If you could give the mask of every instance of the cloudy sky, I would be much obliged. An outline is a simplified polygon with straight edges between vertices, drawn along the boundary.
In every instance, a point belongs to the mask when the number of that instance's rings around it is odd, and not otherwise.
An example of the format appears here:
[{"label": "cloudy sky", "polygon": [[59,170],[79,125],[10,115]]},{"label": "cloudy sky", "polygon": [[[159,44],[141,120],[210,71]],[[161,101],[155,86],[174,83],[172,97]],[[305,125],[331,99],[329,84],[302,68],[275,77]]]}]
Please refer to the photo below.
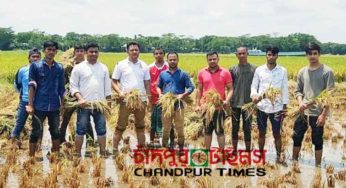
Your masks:
[{"label": "cloudy sky", "polygon": [[331,42],[346,43],[346,1],[342,0],[228,0],[103,0],[12,0],[8,1],[0,0],[2,5],[0,9],[0,27],[11,27],[17,32],[28,31],[36,29],[52,34],[59,34],[63,35],[68,32],[73,32],[93,34],[105,34],[114,33],[124,36],[132,37],[136,34],[141,34],[147,36],[159,36],[165,33],[174,33],[178,35],[187,35],[197,38],[205,35],[238,36],[248,34],[252,35],[273,34],[280,36],[298,32],[306,33],[314,35],[322,42]]}]

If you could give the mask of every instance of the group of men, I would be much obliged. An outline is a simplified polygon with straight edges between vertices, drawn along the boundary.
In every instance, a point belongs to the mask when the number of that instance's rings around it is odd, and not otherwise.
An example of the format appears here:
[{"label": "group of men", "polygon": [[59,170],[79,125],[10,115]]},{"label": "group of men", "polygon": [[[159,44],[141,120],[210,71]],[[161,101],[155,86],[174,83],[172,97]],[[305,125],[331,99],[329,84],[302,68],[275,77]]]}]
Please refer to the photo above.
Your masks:
[{"label": "group of men", "polygon": [[[175,112],[169,117],[162,115],[162,108],[158,100],[165,94],[171,93],[178,99],[184,99],[193,92],[195,88],[189,75],[179,68],[179,55],[175,52],[166,52],[161,48],[156,48],[153,53],[155,61],[149,66],[139,58],[140,50],[140,45],[134,41],[126,45],[128,57],[116,64],[111,79],[107,67],[98,60],[99,48],[96,43],[89,43],[85,47],[77,46],[74,49],[75,60],[72,67],[68,70],[54,60],[58,47],[57,43],[50,41],[44,43],[43,50],[45,57],[41,60],[41,54],[39,50],[33,48],[29,53],[29,64],[18,71],[15,82],[16,87],[20,94],[20,101],[16,125],[11,135],[12,140],[17,140],[29,114],[33,115],[32,126],[32,132],[30,136],[30,156],[34,156],[38,140],[42,137],[43,127],[42,122],[47,118],[52,141],[52,152],[59,152],[59,144],[65,141],[66,128],[73,112],[77,110],[77,122],[75,140],[75,152],[80,155],[85,133],[93,137],[93,131],[90,121],[92,116],[94,123],[101,155],[106,155],[106,139],[107,129],[105,116],[100,111],[89,109],[87,104],[91,102],[111,100],[112,88],[119,98],[119,114],[113,137],[113,154],[117,156],[119,143],[126,128],[129,115],[134,114],[138,147],[145,147],[145,119],[146,110],[151,110],[151,121],[150,142],[154,143],[162,135],[162,146],[174,149],[174,130],[176,130],[179,153],[183,150],[185,141],[184,132],[184,110],[186,106],[179,100],[174,106]],[[238,137],[241,118],[243,128],[246,151],[252,151],[251,138],[252,116],[242,109],[245,104],[252,102],[256,104],[258,109],[256,114],[259,133],[258,145],[260,152],[264,150],[268,118],[271,123],[278,163],[285,165],[285,159],[282,153],[281,131],[283,121],[286,115],[289,99],[287,70],[277,63],[279,51],[277,47],[269,46],[266,50],[266,64],[257,67],[247,61],[248,51],[246,47],[239,47],[235,53],[239,63],[228,70],[219,66],[219,56],[217,52],[206,53],[207,66],[198,72],[195,112],[201,112],[205,102],[204,97],[208,91],[215,90],[223,101],[222,107],[216,109],[210,123],[204,122],[205,149],[210,149],[214,130],[221,150],[225,149],[224,121],[226,117],[225,109],[232,109],[232,146],[234,150],[232,154],[237,155]],[[293,140],[293,160],[297,163],[303,137],[309,125],[312,129],[312,141],[315,146],[315,152],[316,166],[320,166],[321,162],[323,141],[323,127],[329,110],[328,106],[307,105],[308,100],[318,96],[321,92],[335,87],[333,70],[319,61],[321,47],[314,43],[309,43],[306,48],[306,54],[309,64],[300,70],[298,74],[295,95],[302,113],[295,122]],[[143,104],[141,108],[130,109],[126,104],[126,95],[135,90],[140,91],[140,98]],[[79,104],[78,108],[64,110],[62,123],[60,125],[60,112],[64,107],[64,96],[67,92]],[[274,101],[264,95],[271,86],[281,93],[275,97]]]}]

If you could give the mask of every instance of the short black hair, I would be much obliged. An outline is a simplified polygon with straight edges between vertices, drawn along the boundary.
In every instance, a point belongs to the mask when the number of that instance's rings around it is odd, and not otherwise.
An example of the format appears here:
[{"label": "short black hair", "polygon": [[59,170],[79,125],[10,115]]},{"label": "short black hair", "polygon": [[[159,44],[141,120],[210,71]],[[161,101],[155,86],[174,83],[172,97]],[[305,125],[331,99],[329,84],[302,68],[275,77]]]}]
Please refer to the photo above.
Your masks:
[{"label": "short black hair", "polygon": [[43,45],[43,48],[44,50],[49,47],[56,47],[54,48],[59,49],[58,43],[54,41],[45,41]]},{"label": "short black hair", "polygon": [[236,53],[237,53],[239,49],[244,48],[248,54],[248,48],[244,46],[239,46],[236,50],[235,54]]},{"label": "short black hair", "polygon": [[268,52],[272,52],[274,56],[275,55],[279,53],[279,48],[275,46],[271,45],[270,45],[266,47],[266,55]]},{"label": "short black hair", "polygon": [[157,51],[161,50],[165,56],[165,50],[161,47],[156,47],[153,52],[154,55],[156,50]]},{"label": "short black hair", "polygon": [[85,49],[86,51],[90,48],[98,48],[99,50],[99,45],[96,43],[94,42],[90,42],[85,45]]},{"label": "short black hair", "polygon": [[140,49],[140,46],[138,42],[133,42],[135,41],[127,43],[126,48],[128,52],[130,46],[135,45]]},{"label": "short black hair", "polygon": [[75,46],[74,44],[74,50],[81,49],[85,49],[85,47],[84,46],[80,44],[76,44]]},{"label": "short black hair", "polygon": [[317,50],[320,55],[321,48],[317,43],[313,42],[310,42],[306,45],[305,50],[306,54],[308,54],[312,52],[310,51]]},{"label": "short black hair", "polygon": [[167,53],[167,59],[169,55],[174,54],[176,55],[179,60],[179,56],[177,52],[175,51],[171,51]]},{"label": "short black hair", "polygon": [[208,57],[209,56],[216,55],[218,58],[218,52],[214,51],[212,52],[208,52],[206,55],[207,59]]}]

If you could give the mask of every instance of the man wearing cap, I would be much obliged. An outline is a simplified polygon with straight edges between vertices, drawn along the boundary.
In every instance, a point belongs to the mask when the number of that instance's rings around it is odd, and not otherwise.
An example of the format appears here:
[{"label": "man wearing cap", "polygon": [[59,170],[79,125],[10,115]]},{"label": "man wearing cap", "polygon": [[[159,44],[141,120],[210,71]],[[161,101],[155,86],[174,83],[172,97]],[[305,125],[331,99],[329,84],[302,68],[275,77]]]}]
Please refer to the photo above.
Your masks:
[{"label": "man wearing cap", "polygon": [[12,131],[11,136],[12,143],[16,143],[20,148],[20,143],[19,138],[22,131],[25,125],[26,121],[28,117],[28,113],[26,111],[25,106],[28,105],[29,97],[28,95],[29,91],[28,85],[29,81],[29,70],[31,63],[38,61],[41,59],[41,55],[40,51],[36,48],[34,48],[29,51],[28,61],[29,59],[29,64],[20,68],[17,72],[15,77],[14,84],[16,91],[20,93],[18,109],[16,119],[16,124]]}]

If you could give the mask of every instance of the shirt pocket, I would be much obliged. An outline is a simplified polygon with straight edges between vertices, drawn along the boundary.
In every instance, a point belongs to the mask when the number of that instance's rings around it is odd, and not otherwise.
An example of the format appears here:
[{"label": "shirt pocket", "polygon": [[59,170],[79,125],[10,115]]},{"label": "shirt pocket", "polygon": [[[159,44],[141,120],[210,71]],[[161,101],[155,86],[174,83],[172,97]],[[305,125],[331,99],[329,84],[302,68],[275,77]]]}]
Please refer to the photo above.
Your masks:
[{"label": "shirt pocket", "polygon": [[41,83],[44,82],[48,81],[47,80],[48,75],[43,69],[39,69],[38,72],[38,80],[37,81]]}]

